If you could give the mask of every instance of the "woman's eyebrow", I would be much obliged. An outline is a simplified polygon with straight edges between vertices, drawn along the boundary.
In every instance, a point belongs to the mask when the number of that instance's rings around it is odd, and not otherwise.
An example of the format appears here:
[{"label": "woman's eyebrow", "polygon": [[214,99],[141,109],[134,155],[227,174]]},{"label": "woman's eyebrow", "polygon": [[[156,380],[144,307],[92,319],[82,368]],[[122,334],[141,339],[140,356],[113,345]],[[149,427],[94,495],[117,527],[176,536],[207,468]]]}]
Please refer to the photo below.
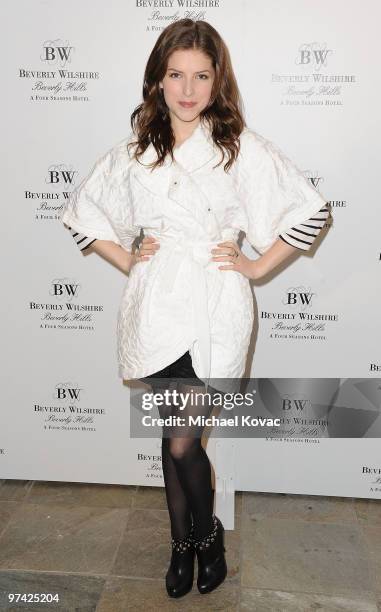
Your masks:
[{"label": "woman's eyebrow", "polygon": [[[195,72],[195,74],[206,72],[211,72],[207,69],[204,70]],[[182,71],[175,68],[170,68],[169,66],[168,70],[175,70],[177,72],[182,73]]]}]

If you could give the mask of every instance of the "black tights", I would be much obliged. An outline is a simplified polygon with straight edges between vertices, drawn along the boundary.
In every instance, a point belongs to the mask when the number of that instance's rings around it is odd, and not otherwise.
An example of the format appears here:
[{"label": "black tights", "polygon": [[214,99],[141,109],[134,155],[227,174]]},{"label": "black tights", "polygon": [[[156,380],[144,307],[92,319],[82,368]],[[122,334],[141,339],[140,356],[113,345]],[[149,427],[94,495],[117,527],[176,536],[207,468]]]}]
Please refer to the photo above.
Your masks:
[{"label": "black tights", "polygon": [[[211,532],[213,524],[212,522],[214,493],[211,482],[211,467],[209,459],[201,443],[201,436],[204,429],[203,425],[188,425],[188,415],[194,416],[198,415],[206,417],[210,415],[212,408],[207,400],[203,404],[201,394],[205,394],[205,387],[179,383],[176,387],[179,393],[189,393],[200,394],[196,400],[190,396],[183,411],[169,401],[158,407],[160,417],[177,416],[184,418],[187,426],[164,427],[162,441],[162,464],[172,537],[176,539],[183,539],[188,535],[193,519],[195,539],[201,539]],[[153,392],[161,392],[165,389],[153,386]]]}]

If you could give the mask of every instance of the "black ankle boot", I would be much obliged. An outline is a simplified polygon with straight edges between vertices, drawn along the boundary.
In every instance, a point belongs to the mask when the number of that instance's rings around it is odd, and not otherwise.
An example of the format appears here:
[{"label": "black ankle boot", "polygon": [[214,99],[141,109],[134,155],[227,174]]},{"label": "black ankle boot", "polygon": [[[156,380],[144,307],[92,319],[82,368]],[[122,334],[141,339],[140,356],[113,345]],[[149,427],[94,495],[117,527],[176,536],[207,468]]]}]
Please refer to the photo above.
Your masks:
[{"label": "black ankle boot", "polygon": [[198,561],[198,576],[197,583],[198,589],[201,594],[209,593],[219,586],[225,580],[227,573],[227,567],[225,558],[224,535],[224,528],[220,520],[213,514],[213,529],[211,533],[203,539],[198,541],[194,541],[195,549]]},{"label": "black ankle boot", "polygon": [[172,538],[172,553],[170,565],[166,577],[166,587],[168,595],[173,598],[177,598],[183,596],[192,589],[194,576],[194,560],[195,552],[193,544],[193,526],[188,537],[182,540],[176,540]]}]

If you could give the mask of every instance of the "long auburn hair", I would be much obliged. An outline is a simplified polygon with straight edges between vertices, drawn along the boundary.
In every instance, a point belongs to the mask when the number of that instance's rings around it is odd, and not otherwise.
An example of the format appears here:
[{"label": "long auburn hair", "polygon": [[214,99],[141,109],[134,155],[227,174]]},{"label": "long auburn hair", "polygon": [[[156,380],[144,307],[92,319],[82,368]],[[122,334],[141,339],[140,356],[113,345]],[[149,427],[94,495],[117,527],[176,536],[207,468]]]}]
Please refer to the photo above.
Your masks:
[{"label": "long auburn hair", "polygon": [[162,164],[169,153],[173,162],[173,148],[175,144],[175,137],[172,129],[167,105],[159,83],[165,76],[170,54],[179,49],[198,49],[211,58],[215,74],[209,105],[200,114],[200,121],[203,117],[211,129],[211,135],[215,145],[222,151],[222,158],[218,165],[222,164],[226,151],[228,158],[223,170],[228,171],[238,155],[240,147],[238,138],[246,124],[243,118],[242,101],[232,66],[228,48],[218,32],[208,22],[184,18],[169,25],[161,33],[150,55],[145,69],[143,87],[143,102],[136,107],[130,118],[131,126],[138,139],[127,146],[136,146],[133,157],[138,161],[151,142],[156,151],[158,159],[147,167],[154,169]]}]

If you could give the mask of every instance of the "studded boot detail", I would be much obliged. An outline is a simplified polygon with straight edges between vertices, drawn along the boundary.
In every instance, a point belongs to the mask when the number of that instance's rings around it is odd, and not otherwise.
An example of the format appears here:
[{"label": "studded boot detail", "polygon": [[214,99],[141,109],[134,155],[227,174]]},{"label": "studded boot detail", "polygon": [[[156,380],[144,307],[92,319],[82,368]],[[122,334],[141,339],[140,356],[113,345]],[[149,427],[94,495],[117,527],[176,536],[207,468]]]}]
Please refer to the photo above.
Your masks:
[{"label": "studded boot detail", "polygon": [[168,595],[173,598],[181,597],[187,593],[192,589],[194,576],[194,562],[195,552],[193,542],[193,525],[190,532],[186,538],[180,540],[172,538],[171,542],[172,546],[172,552],[170,565],[166,575],[166,587]]},{"label": "studded boot detail", "polygon": [[225,558],[224,535],[224,528],[220,520],[213,514],[213,526],[212,530],[206,537],[201,540],[194,540],[194,545],[198,561],[198,571],[197,586],[200,593],[204,594],[212,591],[220,585],[225,580],[227,573],[227,567]]}]

